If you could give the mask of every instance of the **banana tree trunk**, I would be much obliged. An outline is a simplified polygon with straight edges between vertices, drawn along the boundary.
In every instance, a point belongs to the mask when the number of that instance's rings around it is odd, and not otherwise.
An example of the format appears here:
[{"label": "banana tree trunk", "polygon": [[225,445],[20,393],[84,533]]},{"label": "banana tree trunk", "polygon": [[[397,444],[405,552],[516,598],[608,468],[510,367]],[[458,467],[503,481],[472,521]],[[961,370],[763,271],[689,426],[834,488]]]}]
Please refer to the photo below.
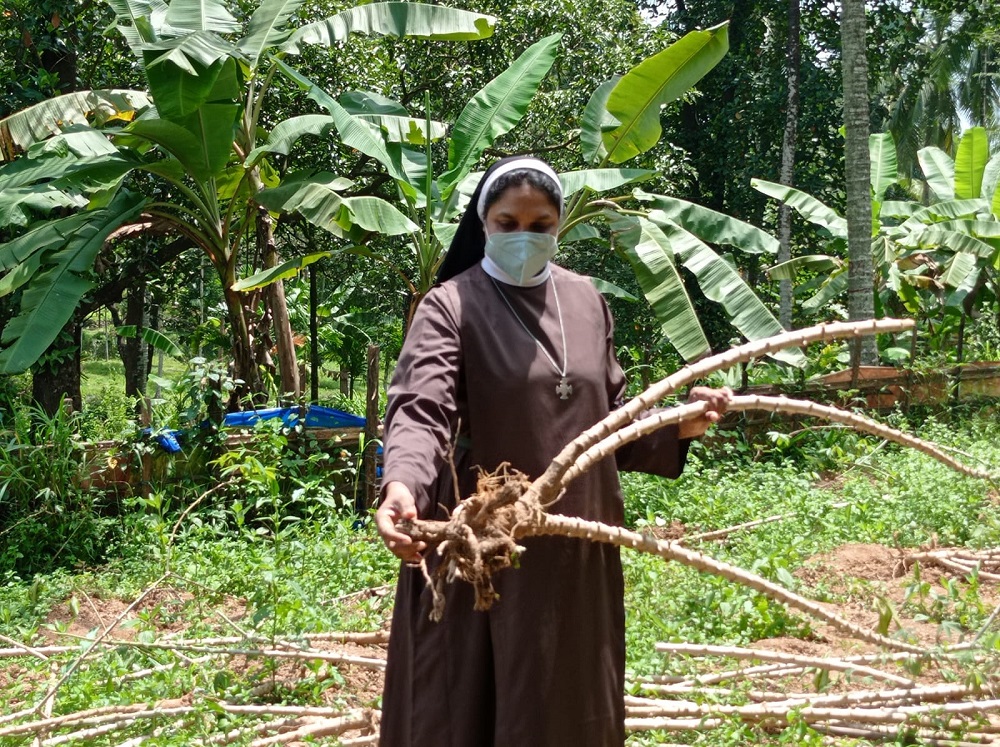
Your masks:
[{"label": "banana tree trunk", "polygon": [[[294,401],[298,401],[302,392],[294,340],[282,281],[278,280],[267,287],[266,299],[269,306],[278,358],[278,365],[282,395]],[[273,223],[267,211],[261,208],[257,217],[257,240],[266,268],[274,267],[280,262],[273,238]]]},{"label": "banana tree trunk", "polygon": [[263,382],[254,352],[254,344],[247,321],[242,295],[238,292],[230,289],[236,277],[227,277],[223,288],[230,324],[229,333],[233,359],[233,377],[241,382],[233,390],[229,403],[229,410],[240,409],[242,402],[248,398],[255,399],[264,391]]},{"label": "banana tree trunk", "polygon": [[82,409],[81,376],[82,318],[77,313],[70,320],[34,368],[32,379],[32,399],[39,407],[50,416],[55,415],[64,399],[70,404],[73,410],[78,412]]},{"label": "banana tree trunk", "polygon": [[125,325],[133,325],[137,331],[134,337],[119,338],[119,350],[125,373],[125,395],[140,402],[137,406],[140,412],[142,408],[141,400],[144,396],[149,369],[146,365],[147,359],[147,344],[142,337],[143,329],[149,324],[146,309],[146,278],[142,278],[129,289],[126,300]]}]

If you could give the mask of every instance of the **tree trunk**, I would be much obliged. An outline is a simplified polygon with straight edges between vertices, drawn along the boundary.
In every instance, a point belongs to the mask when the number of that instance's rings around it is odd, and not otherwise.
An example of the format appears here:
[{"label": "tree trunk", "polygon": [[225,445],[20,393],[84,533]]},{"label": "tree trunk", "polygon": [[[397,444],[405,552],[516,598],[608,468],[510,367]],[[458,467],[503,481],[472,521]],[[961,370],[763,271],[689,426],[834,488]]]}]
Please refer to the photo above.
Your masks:
[{"label": "tree trunk", "polygon": [[[277,280],[266,288],[266,297],[273,325],[273,331],[277,350],[279,375],[281,384],[281,395],[297,402],[301,394],[301,389],[293,335],[282,280]],[[265,269],[279,265],[279,258],[273,237],[271,216],[261,207],[257,217],[257,240]]]},{"label": "tree trunk", "polygon": [[[848,311],[851,322],[874,318],[874,290],[871,242],[872,221],[870,187],[870,165],[868,144],[870,124],[867,85],[866,26],[864,0],[842,0],[841,26],[845,135],[846,189],[846,215],[848,226],[849,279],[848,286]],[[874,337],[865,337],[853,341],[851,348],[851,360],[854,371],[860,365],[873,365],[877,363],[877,349]]]},{"label": "tree trunk", "polygon": [[[71,403],[74,409],[78,411],[82,408],[81,383],[82,315],[74,314],[44,355],[44,362],[35,366],[33,371],[32,394],[34,402],[50,415],[54,415],[64,395]],[[39,62],[44,70],[58,80],[52,93],[64,94],[77,90],[77,55],[70,45],[55,45],[56,33],[65,35],[65,30],[56,31],[52,24],[52,16],[39,6],[37,20],[51,28],[52,48],[42,52]]]},{"label": "tree trunk", "polygon": [[126,338],[119,338],[119,349],[125,372],[125,395],[140,400],[138,408],[141,412],[141,400],[144,396],[149,371],[148,364],[148,345],[142,338],[143,330],[149,325],[146,310],[146,284],[144,276],[130,287],[126,299],[126,310],[124,324],[135,327],[136,333],[134,337]]},{"label": "tree trunk", "polygon": [[[785,124],[782,142],[782,155],[779,180],[783,185],[794,186],[794,167],[800,99],[800,65],[801,55],[800,32],[800,11],[799,0],[788,0],[788,33],[786,59],[787,98]],[[779,263],[791,260],[791,207],[786,203],[782,202],[779,208],[779,249],[777,259]],[[793,288],[791,279],[781,279],[779,283],[779,320],[783,328],[789,331],[792,327]]]},{"label": "tree trunk", "polygon": [[228,405],[230,411],[240,409],[247,397],[254,398],[263,392],[263,381],[254,355],[253,342],[247,321],[241,293],[230,288],[235,279],[235,272],[232,277],[227,277],[223,285],[223,291],[227,306],[230,325],[229,334],[233,358],[233,377],[241,382],[233,389]]},{"label": "tree trunk", "polygon": [[55,415],[64,397],[71,405],[73,410],[78,412],[82,409],[81,376],[82,317],[75,313],[34,368],[32,380],[32,398],[37,405],[50,416]]},{"label": "tree trunk", "polygon": [[318,405],[319,397],[319,380],[320,364],[318,330],[318,293],[317,270],[316,265],[314,264],[309,267],[310,310],[310,403]]}]

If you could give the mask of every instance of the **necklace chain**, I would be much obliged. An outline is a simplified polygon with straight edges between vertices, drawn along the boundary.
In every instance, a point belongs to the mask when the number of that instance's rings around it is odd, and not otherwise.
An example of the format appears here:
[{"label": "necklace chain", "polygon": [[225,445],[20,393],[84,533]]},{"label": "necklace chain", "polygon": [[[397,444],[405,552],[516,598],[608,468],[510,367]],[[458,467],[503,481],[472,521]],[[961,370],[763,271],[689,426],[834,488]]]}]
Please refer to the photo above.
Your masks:
[{"label": "necklace chain", "polygon": [[495,279],[489,278],[509,310],[527,334],[537,345],[556,372],[565,380],[568,361],[568,350],[566,344],[565,330],[554,276],[550,276],[549,280],[551,284],[555,301],[560,329],[563,352],[563,364],[560,368],[553,357],[538,338],[531,332],[525,323],[517,313]]}]

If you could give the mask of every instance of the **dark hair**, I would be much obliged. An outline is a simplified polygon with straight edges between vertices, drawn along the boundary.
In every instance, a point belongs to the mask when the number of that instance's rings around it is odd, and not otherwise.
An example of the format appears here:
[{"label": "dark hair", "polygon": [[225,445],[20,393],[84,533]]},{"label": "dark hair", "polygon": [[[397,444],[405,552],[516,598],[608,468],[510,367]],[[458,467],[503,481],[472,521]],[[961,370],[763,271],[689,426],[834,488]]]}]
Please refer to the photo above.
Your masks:
[{"label": "dark hair", "polygon": [[562,202],[561,191],[548,175],[537,170],[525,168],[526,169],[516,169],[502,175],[491,185],[484,202],[484,215],[488,213],[489,209],[501,196],[503,192],[509,188],[526,184],[545,193],[558,212],[562,213]]}]

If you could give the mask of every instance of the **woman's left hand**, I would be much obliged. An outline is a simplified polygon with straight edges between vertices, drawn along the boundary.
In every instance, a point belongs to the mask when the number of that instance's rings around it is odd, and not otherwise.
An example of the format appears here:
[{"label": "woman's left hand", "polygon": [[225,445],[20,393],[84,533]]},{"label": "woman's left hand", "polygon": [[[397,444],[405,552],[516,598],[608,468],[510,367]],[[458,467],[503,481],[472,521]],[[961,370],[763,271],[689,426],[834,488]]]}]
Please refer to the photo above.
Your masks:
[{"label": "woman's left hand", "polygon": [[688,403],[703,401],[708,403],[708,408],[701,417],[682,422],[679,427],[679,435],[681,439],[689,439],[701,437],[712,424],[716,423],[727,410],[734,392],[728,387],[716,388],[704,387],[693,387],[690,392],[688,398]]}]

